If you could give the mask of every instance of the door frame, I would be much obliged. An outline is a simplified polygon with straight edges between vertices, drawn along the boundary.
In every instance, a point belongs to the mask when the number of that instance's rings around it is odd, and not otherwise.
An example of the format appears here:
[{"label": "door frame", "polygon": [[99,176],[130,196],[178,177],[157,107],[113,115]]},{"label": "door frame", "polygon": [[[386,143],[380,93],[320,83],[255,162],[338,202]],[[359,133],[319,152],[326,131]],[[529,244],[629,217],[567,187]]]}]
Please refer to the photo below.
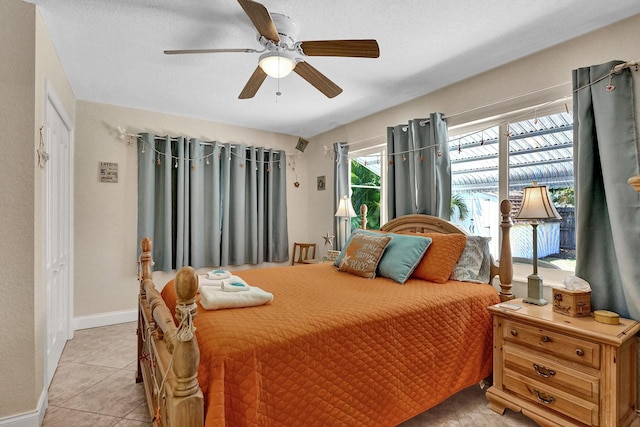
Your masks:
[{"label": "door frame", "polygon": [[[44,83],[44,98],[43,125],[48,123],[47,108],[50,103],[61,119],[68,133],[69,149],[69,199],[68,203],[69,219],[68,230],[69,236],[68,249],[69,253],[68,296],[67,304],[68,309],[66,322],[66,340],[72,339],[74,334],[73,321],[74,269],[74,151],[74,129],[73,122],[67,112],[49,80],[45,78]],[[53,376],[53,372],[49,372],[48,349],[48,317],[49,313],[45,313],[44,344],[44,379],[47,389]],[[46,174],[43,174],[43,189],[42,193],[43,201],[43,221],[46,225],[46,200],[47,192]],[[45,147],[49,146],[49,135],[45,127],[44,138]],[[46,288],[46,262],[42,264],[44,284]],[[46,251],[46,243],[47,235],[45,230],[43,230],[44,243],[42,251]],[[48,295],[45,288],[45,308],[48,308]],[[46,260],[46,253],[43,253],[43,260]]]}]

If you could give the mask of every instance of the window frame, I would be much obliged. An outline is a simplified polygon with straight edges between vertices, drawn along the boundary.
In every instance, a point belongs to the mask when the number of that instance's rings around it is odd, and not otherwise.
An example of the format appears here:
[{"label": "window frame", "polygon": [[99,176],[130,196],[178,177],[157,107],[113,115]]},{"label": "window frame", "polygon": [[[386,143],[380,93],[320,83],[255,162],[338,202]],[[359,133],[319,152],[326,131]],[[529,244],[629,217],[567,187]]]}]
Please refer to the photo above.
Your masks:
[{"label": "window frame", "polygon": [[[351,178],[351,160],[362,157],[380,155],[380,224],[383,225],[388,221],[387,209],[386,184],[387,170],[388,172],[387,162],[383,161],[386,159],[386,144],[379,144],[374,146],[351,151],[348,153],[349,163],[349,181],[350,194],[352,189]],[[358,208],[354,207],[359,217],[360,215]]]},{"label": "window frame", "polygon": [[[498,200],[504,200],[509,198],[509,140],[508,136],[510,123],[514,123],[525,120],[529,120],[548,115],[571,111],[572,105],[568,99],[562,99],[556,101],[521,109],[500,115],[465,123],[461,123],[448,127],[449,139],[466,134],[497,126],[498,130]],[[540,275],[544,277],[549,284],[562,284],[565,278],[575,274],[573,270],[554,269],[543,267],[539,265],[538,270]],[[528,276],[532,274],[532,264],[513,262],[514,281],[526,282]],[[501,238],[502,229],[498,229]]]}]

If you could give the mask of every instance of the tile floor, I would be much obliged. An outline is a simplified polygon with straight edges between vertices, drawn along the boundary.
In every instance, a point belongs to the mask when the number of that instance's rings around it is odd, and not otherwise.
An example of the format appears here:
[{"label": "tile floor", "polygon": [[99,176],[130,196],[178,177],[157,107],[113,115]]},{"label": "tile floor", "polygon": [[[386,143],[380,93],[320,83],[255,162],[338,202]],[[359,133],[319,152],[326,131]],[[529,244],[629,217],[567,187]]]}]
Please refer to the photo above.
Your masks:
[{"label": "tile floor", "polygon": [[131,427],[151,426],[143,386],[135,383],[137,335],[135,322],[110,326],[76,331],[73,339],[66,343],[61,359],[49,389],[49,401],[43,424],[46,427],[100,427],[104,426]]},{"label": "tile floor", "polygon": [[[49,404],[43,423],[43,427],[100,427],[104,426],[131,427],[151,427],[142,384],[135,384],[136,348],[135,322],[76,331],[73,339],[67,342],[49,391]],[[506,427],[537,425],[521,414],[507,410],[503,417],[486,408],[485,392],[477,386],[472,386],[460,392],[439,405],[403,423],[400,427],[479,426]]]}]

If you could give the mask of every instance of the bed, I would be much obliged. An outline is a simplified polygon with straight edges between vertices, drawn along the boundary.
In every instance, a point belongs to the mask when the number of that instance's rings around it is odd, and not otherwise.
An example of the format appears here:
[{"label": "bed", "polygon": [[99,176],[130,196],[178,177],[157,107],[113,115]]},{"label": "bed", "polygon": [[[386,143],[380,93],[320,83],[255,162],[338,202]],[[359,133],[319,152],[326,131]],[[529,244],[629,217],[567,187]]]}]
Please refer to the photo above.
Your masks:
[{"label": "bed", "polygon": [[[511,298],[511,259],[509,247],[510,205],[506,200],[502,205],[502,261],[499,266],[490,261],[490,278],[499,275],[502,288],[499,293],[490,285],[452,280],[441,283],[410,277],[401,285],[387,277],[365,278],[341,271],[328,262],[314,264],[236,271],[246,282],[274,294],[274,302],[256,307],[220,310],[204,310],[199,302],[197,273],[189,267],[180,269],[174,279],[159,292],[152,281],[151,241],[143,239],[140,261],[140,278],[137,381],[144,381],[150,413],[156,426],[188,427],[213,426],[314,426],[394,426],[438,404],[457,392],[490,376],[492,369],[492,319],[486,307]],[[464,234],[458,227],[441,219],[425,215],[410,215],[392,220],[381,229],[394,236],[417,233]]]}]

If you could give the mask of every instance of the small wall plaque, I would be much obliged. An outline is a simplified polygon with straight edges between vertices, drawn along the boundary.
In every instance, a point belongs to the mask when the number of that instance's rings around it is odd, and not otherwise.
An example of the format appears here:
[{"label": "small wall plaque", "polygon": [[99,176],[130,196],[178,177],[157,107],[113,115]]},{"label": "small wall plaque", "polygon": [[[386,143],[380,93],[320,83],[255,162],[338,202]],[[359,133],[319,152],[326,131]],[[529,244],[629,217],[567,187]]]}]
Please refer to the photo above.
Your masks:
[{"label": "small wall plaque", "polygon": [[317,191],[321,191],[325,190],[325,185],[326,181],[325,176],[318,176],[317,179]]},{"label": "small wall plaque", "polygon": [[309,141],[299,137],[296,147],[296,149],[302,152],[304,152],[309,142]]},{"label": "small wall plaque", "polygon": [[108,162],[100,162],[99,172],[100,178],[100,182],[117,183],[118,181],[118,163]]}]

